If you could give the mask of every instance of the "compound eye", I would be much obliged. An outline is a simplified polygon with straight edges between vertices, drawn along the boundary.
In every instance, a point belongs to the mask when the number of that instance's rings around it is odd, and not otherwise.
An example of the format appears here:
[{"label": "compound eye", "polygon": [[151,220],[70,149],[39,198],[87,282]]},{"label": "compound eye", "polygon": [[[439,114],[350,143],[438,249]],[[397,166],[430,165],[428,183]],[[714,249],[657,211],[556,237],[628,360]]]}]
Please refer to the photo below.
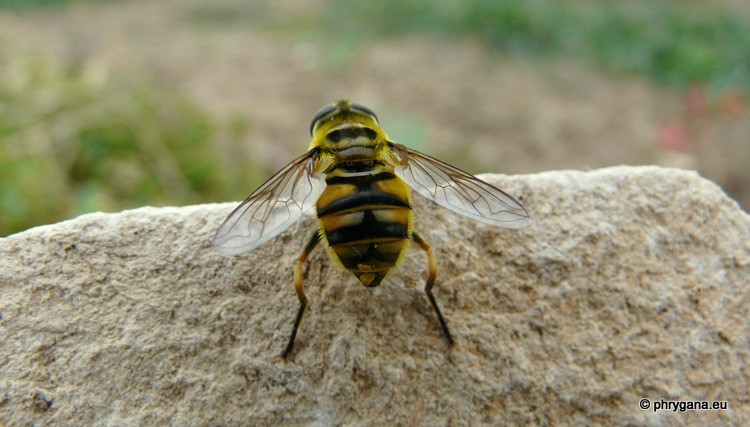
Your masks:
[{"label": "compound eye", "polygon": [[337,105],[328,105],[319,109],[315,114],[311,122],[310,129],[310,134],[312,135],[314,129],[317,122],[337,109]]},{"label": "compound eye", "polygon": [[361,104],[356,103],[352,103],[351,106],[354,109],[360,110],[360,111],[365,113],[371,116],[375,119],[376,123],[378,120],[377,116],[372,110],[365,106]]}]

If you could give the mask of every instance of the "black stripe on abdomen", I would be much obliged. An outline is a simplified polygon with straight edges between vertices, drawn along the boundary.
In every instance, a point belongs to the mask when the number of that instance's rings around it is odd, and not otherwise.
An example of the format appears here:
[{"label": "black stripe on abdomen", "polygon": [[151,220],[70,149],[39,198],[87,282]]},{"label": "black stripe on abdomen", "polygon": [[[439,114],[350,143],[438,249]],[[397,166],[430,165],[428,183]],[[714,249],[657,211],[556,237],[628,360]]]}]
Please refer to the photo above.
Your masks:
[{"label": "black stripe on abdomen", "polygon": [[379,222],[375,221],[373,216],[373,221],[367,221],[367,213],[366,211],[365,220],[359,224],[343,227],[330,231],[326,232],[326,237],[330,245],[336,245],[366,240],[379,239],[404,239],[408,238],[408,224],[393,222]]},{"label": "black stripe on abdomen", "polygon": [[389,206],[400,207],[410,209],[409,203],[394,194],[380,191],[365,190],[363,191],[358,191],[353,194],[342,197],[335,200],[324,207],[318,208],[317,213],[319,218],[333,213],[355,209],[359,207],[373,205]]}]

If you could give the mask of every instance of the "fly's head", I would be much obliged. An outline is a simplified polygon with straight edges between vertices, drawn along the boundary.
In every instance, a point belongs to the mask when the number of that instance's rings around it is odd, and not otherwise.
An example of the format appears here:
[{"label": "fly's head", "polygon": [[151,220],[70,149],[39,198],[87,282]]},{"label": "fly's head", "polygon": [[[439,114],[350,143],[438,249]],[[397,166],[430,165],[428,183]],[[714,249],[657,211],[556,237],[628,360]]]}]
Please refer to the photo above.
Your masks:
[{"label": "fly's head", "polygon": [[387,145],[387,136],[378,123],[377,117],[373,111],[363,105],[344,100],[322,107],[313,117],[310,128],[312,139],[309,149],[317,149],[324,153],[330,153],[340,162],[352,162],[377,159],[381,152]]}]

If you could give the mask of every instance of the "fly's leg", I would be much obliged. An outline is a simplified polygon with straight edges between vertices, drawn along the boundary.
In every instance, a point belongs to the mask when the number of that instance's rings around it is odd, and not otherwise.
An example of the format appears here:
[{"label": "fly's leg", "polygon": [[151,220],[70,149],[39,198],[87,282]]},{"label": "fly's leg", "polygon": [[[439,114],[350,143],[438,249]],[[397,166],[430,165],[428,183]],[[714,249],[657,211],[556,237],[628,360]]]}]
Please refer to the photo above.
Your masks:
[{"label": "fly's leg", "polygon": [[302,266],[311,252],[318,244],[321,238],[320,231],[316,230],[310,238],[298,260],[295,271],[294,278],[295,291],[296,291],[300,304],[294,323],[293,329],[287,345],[281,356],[282,359],[286,360],[292,349],[297,332],[300,323],[305,309],[307,305],[307,298],[304,292],[302,280]]},{"label": "fly's leg", "polygon": [[430,247],[421,237],[417,232],[412,232],[411,239],[427,252],[429,263],[429,275],[425,287],[425,291],[437,315],[446,339],[451,347],[456,344],[451,335],[434,297],[431,291],[435,283],[437,272],[436,260],[433,252]]}]

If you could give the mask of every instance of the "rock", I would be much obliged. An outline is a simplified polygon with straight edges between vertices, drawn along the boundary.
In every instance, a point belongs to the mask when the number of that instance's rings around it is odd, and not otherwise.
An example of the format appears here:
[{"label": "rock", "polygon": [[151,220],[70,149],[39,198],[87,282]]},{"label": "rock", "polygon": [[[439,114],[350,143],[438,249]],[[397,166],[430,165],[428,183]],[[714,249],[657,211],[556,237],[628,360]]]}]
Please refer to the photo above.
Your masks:
[{"label": "rock", "polygon": [[[519,231],[494,228],[466,219],[415,196],[416,226],[436,251],[439,273],[436,296],[458,345],[449,350],[423,289],[428,259],[414,247],[405,263],[377,288],[365,288],[317,249],[305,267],[305,284],[310,303],[288,363],[278,357],[286,343],[298,305],[292,282],[295,261],[315,223],[310,215],[255,251],[236,257],[224,258],[209,247],[214,232],[236,203],[169,208],[144,208],[113,214],[91,214],[0,239],[0,418],[9,425],[140,425],[361,424],[442,425],[583,423],[588,424],[737,424],[750,419],[750,328],[747,321],[750,298],[750,217],[716,185],[691,172],[653,167],[618,167],[587,172],[561,171],[522,176],[487,175],[483,177],[520,199],[532,216],[532,225]],[[660,402],[725,401],[729,409],[694,411],[653,410]],[[641,398],[652,402],[648,410],[638,408]]]}]

